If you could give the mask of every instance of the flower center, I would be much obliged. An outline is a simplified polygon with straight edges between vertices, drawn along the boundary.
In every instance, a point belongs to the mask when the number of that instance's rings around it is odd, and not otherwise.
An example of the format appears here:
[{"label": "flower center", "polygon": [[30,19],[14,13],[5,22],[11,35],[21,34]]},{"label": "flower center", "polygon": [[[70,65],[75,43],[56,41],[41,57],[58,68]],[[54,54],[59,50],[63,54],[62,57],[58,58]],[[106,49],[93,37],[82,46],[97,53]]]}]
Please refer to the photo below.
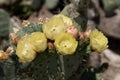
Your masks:
[{"label": "flower center", "polygon": [[60,43],[60,47],[61,46],[65,48],[67,48],[71,47],[72,44],[67,40],[63,41]]},{"label": "flower center", "polygon": [[56,27],[54,27],[51,29],[51,33],[52,32],[56,31]]}]

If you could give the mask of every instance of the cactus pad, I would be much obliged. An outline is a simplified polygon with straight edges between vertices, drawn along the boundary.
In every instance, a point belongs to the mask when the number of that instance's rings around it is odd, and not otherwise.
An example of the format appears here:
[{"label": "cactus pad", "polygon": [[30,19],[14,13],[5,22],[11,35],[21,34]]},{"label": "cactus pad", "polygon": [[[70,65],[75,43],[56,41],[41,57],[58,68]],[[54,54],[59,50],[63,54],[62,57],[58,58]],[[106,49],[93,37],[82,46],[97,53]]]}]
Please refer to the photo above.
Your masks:
[{"label": "cactus pad", "polygon": [[10,21],[9,16],[4,10],[0,9],[0,37],[5,37],[9,35],[9,23]]},{"label": "cactus pad", "polygon": [[23,37],[25,34],[29,34],[33,32],[37,32],[40,31],[41,33],[42,29],[42,25],[41,24],[31,23],[27,26],[22,28],[22,30],[19,30],[17,33],[17,34],[19,37]]},{"label": "cactus pad", "polygon": [[[73,55],[68,55],[66,56],[65,54],[65,56],[54,53],[50,53],[47,52],[39,54],[37,58],[33,61],[33,65],[35,65],[34,68],[34,72],[33,77],[37,80],[72,80],[69,78],[73,78],[73,80],[75,79],[77,80],[81,77],[80,76],[82,73],[87,67],[86,64],[87,66],[87,60],[89,59],[85,59],[85,54],[84,56],[79,53],[77,53]],[[83,60],[85,61],[83,64]]]}]

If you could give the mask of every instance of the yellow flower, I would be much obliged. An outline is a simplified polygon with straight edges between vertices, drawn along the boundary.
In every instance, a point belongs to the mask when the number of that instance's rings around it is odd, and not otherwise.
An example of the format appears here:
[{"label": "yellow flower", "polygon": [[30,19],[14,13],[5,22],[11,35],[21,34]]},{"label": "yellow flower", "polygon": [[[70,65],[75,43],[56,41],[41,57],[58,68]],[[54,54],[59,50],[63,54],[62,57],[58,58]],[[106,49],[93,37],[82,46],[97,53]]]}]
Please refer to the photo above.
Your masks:
[{"label": "yellow flower", "polygon": [[66,26],[68,27],[72,25],[73,25],[72,20],[68,17],[62,14],[59,14],[54,16],[55,17],[62,18],[63,21]]},{"label": "yellow flower", "polygon": [[93,50],[98,51],[96,52],[101,52],[105,50],[108,46],[107,43],[108,45],[108,39],[105,37],[103,33],[102,33],[96,29],[95,29],[91,32],[90,37],[90,44]]},{"label": "yellow flower", "polygon": [[66,28],[67,28],[64,24],[63,20],[60,18],[54,17],[52,18],[48,21],[45,23],[44,22],[42,29],[43,27],[43,32],[44,32],[48,39],[55,40],[58,35],[62,32],[65,32]]},{"label": "yellow flower", "polygon": [[56,39],[54,44],[56,48],[60,54],[67,55],[74,54],[74,53],[76,50],[78,43],[74,37],[68,33],[61,33]]},{"label": "yellow flower", "polygon": [[34,46],[30,43],[29,42],[28,37],[29,36],[25,37],[19,41],[17,45],[16,54],[19,58],[19,62],[32,62],[30,61],[34,60],[35,56],[36,58],[35,46]]},{"label": "yellow flower", "polygon": [[17,45],[16,54],[19,58],[19,61],[22,62],[29,62],[33,61],[36,56],[36,52],[41,52],[45,51],[45,50],[47,47],[47,40],[45,36],[42,32],[35,32],[30,35],[28,35],[23,38],[19,41]]},{"label": "yellow flower", "polygon": [[47,39],[44,33],[40,32],[36,32],[32,33],[29,37],[30,43],[35,46],[36,50],[35,48],[36,52],[41,52],[45,51],[45,50],[47,47]]}]

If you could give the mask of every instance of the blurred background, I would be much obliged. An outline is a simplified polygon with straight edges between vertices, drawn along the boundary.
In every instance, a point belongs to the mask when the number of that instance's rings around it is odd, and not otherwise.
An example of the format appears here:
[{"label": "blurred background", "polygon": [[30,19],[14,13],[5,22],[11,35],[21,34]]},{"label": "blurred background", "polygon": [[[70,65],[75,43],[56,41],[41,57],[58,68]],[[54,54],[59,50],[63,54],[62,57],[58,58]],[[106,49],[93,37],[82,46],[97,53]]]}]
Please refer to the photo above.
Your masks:
[{"label": "blurred background", "polygon": [[[105,63],[107,69],[102,73],[101,74],[102,80],[120,80],[120,0],[90,0],[90,2],[87,11],[88,19],[87,28],[96,28],[100,30],[107,36],[109,41],[109,45],[108,49],[103,52],[104,53],[100,55],[101,61],[99,64]],[[31,22],[35,22],[39,19],[38,18],[45,16],[45,17],[49,17],[60,12],[63,8],[73,0],[53,0],[54,2],[54,4],[49,1],[51,0],[47,0],[48,3],[45,3],[45,0],[0,0],[0,49],[6,50],[6,48],[10,45],[9,42],[9,33],[12,32],[13,26],[15,30],[16,28],[20,29],[22,26],[22,21],[24,20],[28,20]],[[0,62],[0,76],[1,78],[3,76],[2,71],[3,73],[2,66],[3,62]],[[49,8],[48,9],[44,8],[44,4],[45,5]],[[79,1],[81,0],[76,0]],[[1,80],[2,80],[2,78],[0,79]]]}]

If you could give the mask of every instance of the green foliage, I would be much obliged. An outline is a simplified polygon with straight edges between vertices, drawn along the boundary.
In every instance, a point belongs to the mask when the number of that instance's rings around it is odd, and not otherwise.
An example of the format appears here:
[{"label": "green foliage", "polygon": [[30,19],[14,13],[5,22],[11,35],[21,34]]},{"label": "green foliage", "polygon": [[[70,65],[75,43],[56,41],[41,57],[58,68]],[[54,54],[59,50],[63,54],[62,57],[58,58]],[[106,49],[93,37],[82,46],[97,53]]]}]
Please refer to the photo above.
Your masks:
[{"label": "green foliage", "polygon": [[87,54],[91,53],[91,48],[89,44],[89,40],[87,39],[83,41],[81,40],[79,40],[78,48],[77,51],[81,53],[87,53]]},{"label": "green foliage", "polygon": [[26,34],[30,34],[31,33],[40,31],[41,33],[42,29],[42,25],[41,24],[31,23],[27,26],[22,28],[22,30],[18,31],[17,34],[19,37],[22,37]]},{"label": "green foliage", "polygon": [[16,75],[15,72],[15,63],[14,62],[11,58],[9,59],[4,63],[4,67],[2,68],[4,68],[5,80],[15,80],[16,77],[14,76]]},{"label": "green foliage", "polygon": [[8,13],[1,9],[0,10],[0,37],[8,37],[9,35],[9,25],[10,19]]},{"label": "green foliage", "polygon": [[[52,53],[50,53],[47,51],[43,53],[39,53],[39,54],[35,60],[33,61],[33,65],[35,65],[34,68],[34,72],[33,77],[37,80],[79,80],[80,76],[87,67],[87,64],[88,56],[82,55],[79,53],[77,53],[73,55],[69,55],[65,56],[57,54],[57,52],[55,51]],[[82,60],[86,61],[84,62],[84,64]]]},{"label": "green foliage", "polygon": [[87,26],[86,23],[87,25],[87,18],[86,18],[83,16],[80,15],[75,18],[74,19],[75,24],[74,22],[74,24],[78,26],[80,29],[78,30],[85,31]]}]

